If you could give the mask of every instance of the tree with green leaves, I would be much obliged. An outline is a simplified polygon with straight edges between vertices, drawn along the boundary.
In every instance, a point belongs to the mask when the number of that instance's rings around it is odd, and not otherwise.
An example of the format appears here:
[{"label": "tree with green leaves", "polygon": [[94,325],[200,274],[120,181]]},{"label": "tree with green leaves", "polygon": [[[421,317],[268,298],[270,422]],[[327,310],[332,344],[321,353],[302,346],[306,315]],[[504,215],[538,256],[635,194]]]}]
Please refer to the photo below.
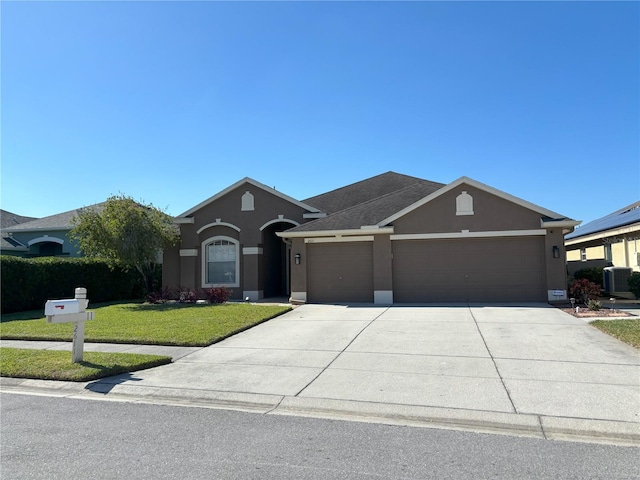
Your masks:
[{"label": "tree with green leaves", "polygon": [[110,196],[105,203],[98,206],[85,208],[75,217],[70,235],[78,244],[86,256],[102,258],[136,270],[143,276],[148,293],[153,291],[154,273],[158,258],[163,248],[174,245],[179,241],[179,233],[170,216],[152,205],[146,205],[124,195]]}]

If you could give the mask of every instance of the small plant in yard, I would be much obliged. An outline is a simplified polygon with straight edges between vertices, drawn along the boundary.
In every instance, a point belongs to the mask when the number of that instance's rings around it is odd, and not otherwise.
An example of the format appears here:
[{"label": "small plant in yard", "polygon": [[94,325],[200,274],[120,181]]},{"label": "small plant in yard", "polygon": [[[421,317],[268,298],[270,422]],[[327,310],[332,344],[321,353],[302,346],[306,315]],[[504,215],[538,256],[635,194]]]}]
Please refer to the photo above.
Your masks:
[{"label": "small plant in yard", "polygon": [[218,304],[225,303],[230,297],[232,293],[232,290],[230,290],[225,287],[211,287],[213,288],[201,289],[208,302],[214,304]]},{"label": "small plant in yard", "polygon": [[589,299],[588,303],[587,304],[588,308],[593,311],[597,311],[601,310],[602,306],[601,302],[598,300],[593,299]]},{"label": "small plant in yard", "polygon": [[598,285],[586,279],[578,279],[573,282],[569,288],[570,294],[579,300],[584,304],[587,305],[590,299],[597,300],[601,293],[601,287]]},{"label": "small plant in yard", "polygon": [[161,290],[153,292],[147,295],[147,302],[154,304],[161,304],[166,302],[175,298],[175,291],[173,288],[164,286]]},{"label": "small plant in yard", "polygon": [[198,296],[197,292],[188,288],[184,287],[180,287],[178,297],[178,301],[181,303],[194,303],[198,300]]}]

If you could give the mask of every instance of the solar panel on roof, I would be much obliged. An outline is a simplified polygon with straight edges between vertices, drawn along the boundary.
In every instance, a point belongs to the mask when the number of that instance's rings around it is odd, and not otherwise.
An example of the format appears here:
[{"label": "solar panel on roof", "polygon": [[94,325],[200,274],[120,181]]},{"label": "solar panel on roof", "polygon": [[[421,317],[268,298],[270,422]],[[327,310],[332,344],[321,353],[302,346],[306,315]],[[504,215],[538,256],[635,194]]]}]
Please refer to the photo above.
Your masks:
[{"label": "solar panel on roof", "polygon": [[583,226],[578,228],[573,232],[565,237],[567,239],[571,239],[576,238],[590,234],[608,230],[632,224],[640,221],[640,201],[632,204],[608,215],[588,223]]}]

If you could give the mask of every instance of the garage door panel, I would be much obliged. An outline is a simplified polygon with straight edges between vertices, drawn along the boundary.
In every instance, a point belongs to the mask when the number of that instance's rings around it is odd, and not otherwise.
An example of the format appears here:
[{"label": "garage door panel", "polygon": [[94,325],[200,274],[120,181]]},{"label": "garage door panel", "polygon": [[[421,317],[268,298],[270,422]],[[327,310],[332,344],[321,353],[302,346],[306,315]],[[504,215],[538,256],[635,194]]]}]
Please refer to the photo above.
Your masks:
[{"label": "garage door panel", "polygon": [[307,244],[309,278],[308,276],[308,287],[309,301],[314,302],[373,302],[373,254],[371,242],[348,242],[345,243]]},{"label": "garage door panel", "polygon": [[454,302],[483,301],[487,302],[512,301],[541,301],[545,300],[543,253],[544,241],[542,237],[517,238],[432,240],[414,241],[399,241],[393,243],[394,254],[393,267],[394,300],[398,302]]}]

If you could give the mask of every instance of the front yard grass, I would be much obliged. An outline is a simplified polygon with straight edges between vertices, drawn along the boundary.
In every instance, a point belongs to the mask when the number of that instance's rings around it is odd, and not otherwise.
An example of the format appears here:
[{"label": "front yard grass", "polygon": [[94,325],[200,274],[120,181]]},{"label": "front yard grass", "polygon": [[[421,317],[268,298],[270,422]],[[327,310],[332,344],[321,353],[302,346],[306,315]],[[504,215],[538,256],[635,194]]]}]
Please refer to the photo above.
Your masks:
[{"label": "front yard grass", "polygon": [[10,348],[0,348],[0,376],[36,379],[85,382],[108,376],[150,368],[170,363],[171,357],[154,355],[119,353],[83,352],[83,362],[73,364],[70,352],[63,351]]},{"label": "front yard grass", "polygon": [[640,319],[622,319],[618,320],[597,320],[590,323],[592,325],[602,331],[636,348],[640,348]]},{"label": "front yard grass", "polygon": [[[88,309],[95,311],[95,320],[87,321],[85,325],[85,342],[148,344],[184,346],[206,346],[286,312],[292,308],[287,306],[261,305],[234,303],[215,305],[169,304],[154,305],[150,304],[122,303],[95,307]],[[73,323],[48,324],[40,311],[1,315],[0,339],[33,340],[72,341]]]}]

